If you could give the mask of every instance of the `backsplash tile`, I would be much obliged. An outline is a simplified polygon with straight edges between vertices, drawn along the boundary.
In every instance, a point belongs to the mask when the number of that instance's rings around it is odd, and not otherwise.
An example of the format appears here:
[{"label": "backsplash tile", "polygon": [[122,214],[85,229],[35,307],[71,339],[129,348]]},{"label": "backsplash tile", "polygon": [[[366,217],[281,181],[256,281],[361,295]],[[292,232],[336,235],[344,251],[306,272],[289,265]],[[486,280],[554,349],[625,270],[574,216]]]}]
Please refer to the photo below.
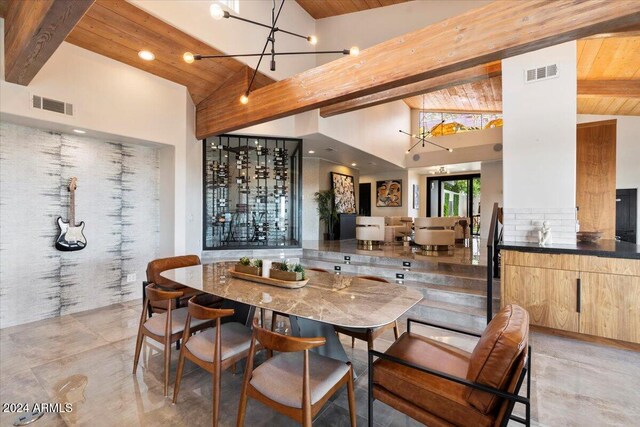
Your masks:
[{"label": "backsplash tile", "polygon": [[519,242],[538,242],[538,232],[541,228],[544,221],[548,221],[552,235],[552,239],[554,243],[565,243],[570,244],[576,242],[576,210],[568,208],[505,208],[503,217],[504,221],[504,241]]}]

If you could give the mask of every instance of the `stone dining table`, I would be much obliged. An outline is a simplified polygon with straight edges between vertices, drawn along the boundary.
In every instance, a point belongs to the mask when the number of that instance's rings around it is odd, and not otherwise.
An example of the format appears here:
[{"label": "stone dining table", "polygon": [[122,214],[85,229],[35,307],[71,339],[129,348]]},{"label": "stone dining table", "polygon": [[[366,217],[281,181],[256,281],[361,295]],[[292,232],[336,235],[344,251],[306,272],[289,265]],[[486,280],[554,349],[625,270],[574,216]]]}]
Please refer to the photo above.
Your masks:
[{"label": "stone dining table", "polygon": [[225,299],[224,307],[234,308],[239,315],[234,319],[250,325],[256,308],[270,310],[289,315],[293,335],[306,337],[323,336],[327,339],[327,344],[316,349],[318,353],[348,362],[347,355],[334,330],[333,325],[352,328],[375,328],[392,322],[396,320],[422,299],[422,292],[393,283],[385,283],[354,276],[313,271],[306,271],[306,276],[309,280],[306,286],[298,289],[288,289],[254,282],[232,277],[229,272],[235,263],[227,262],[214,263],[168,270],[161,273],[163,277],[179,284],[211,294]]}]

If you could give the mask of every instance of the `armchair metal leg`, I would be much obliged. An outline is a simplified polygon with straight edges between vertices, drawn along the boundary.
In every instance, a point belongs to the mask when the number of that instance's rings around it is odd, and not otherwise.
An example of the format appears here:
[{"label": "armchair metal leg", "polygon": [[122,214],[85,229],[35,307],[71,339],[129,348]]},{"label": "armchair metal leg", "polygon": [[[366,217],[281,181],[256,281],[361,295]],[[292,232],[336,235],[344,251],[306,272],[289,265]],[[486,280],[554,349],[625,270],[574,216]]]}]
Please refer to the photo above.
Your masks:
[{"label": "armchair metal leg", "polygon": [[373,427],[373,400],[374,402],[373,393],[373,354],[370,352],[368,352],[368,427]]}]

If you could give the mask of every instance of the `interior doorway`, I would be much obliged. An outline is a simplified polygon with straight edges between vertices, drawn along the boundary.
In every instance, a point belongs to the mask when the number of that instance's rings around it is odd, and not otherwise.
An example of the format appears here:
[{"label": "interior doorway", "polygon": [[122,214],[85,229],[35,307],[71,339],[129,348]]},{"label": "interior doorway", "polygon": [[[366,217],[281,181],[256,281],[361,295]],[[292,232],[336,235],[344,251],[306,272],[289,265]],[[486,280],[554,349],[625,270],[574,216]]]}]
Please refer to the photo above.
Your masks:
[{"label": "interior doorway", "polygon": [[470,218],[471,230],[471,235],[479,235],[480,231],[480,216],[481,208],[480,204],[481,186],[480,174],[469,174],[465,175],[446,175],[434,177],[427,177],[427,217],[465,217]]},{"label": "interior doorway", "polygon": [[371,183],[359,183],[359,215],[364,216],[371,216]]}]

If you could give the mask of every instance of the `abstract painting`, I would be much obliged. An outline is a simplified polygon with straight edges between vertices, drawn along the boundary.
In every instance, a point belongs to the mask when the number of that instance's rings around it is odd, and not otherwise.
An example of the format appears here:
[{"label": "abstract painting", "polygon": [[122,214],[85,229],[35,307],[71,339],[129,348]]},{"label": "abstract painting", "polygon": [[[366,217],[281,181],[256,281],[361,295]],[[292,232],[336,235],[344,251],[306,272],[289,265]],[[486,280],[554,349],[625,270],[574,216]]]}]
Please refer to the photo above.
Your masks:
[{"label": "abstract painting", "polygon": [[402,180],[387,180],[385,181],[377,181],[376,186],[376,207],[402,207]]},{"label": "abstract painting", "polygon": [[335,206],[337,214],[346,213],[352,214],[356,212],[354,181],[353,176],[346,175],[334,172],[331,172],[331,182],[335,197]]},{"label": "abstract painting", "polygon": [[419,187],[417,184],[413,184],[413,209],[419,209]]}]

